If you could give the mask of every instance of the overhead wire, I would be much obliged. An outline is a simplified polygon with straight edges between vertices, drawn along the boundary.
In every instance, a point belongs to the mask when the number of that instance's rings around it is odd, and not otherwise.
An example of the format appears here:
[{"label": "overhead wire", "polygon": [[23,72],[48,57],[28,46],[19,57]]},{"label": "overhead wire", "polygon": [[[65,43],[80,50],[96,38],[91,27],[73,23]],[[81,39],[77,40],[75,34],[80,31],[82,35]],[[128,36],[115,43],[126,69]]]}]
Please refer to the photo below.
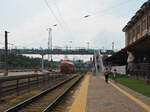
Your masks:
[{"label": "overhead wire", "polygon": [[63,29],[63,27],[61,23],[55,14],[53,10],[49,4],[47,0],[44,0],[44,1],[46,5],[50,11],[51,13],[59,24],[62,29]]},{"label": "overhead wire", "polygon": [[[112,10],[112,9],[118,8],[119,6],[123,5],[129,2],[129,1],[131,1],[131,0],[128,0],[118,3],[117,5],[115,5],[107,9],[105,9],[102,11],[96,13],[97,16],[99,13],[101,13],[101,12],[109,11],[111,9]],[[132,1],[134,1],[132,0]]]},{"label": "overhead wire", "polygon": [[66,21],[64,19],[58,6],[56,2],[55,1],[55,6],[60,17],[62,21],[65,25],[67,28],[67,29],[71,34],[72,37],[73,35],[72,36],[73,33],[70,29],[70,27]]},{"label": "overhead wire", "polygon": [[64,24],[67,24],[63,18],[60,11],[59,7],[58,7],[56,2],[55,1],[55,6],[59,16],[60,16],[61,19]]},{"label": "overhead wire", "polygon": [[[111,7],[98,12],[91,14],[84,15],[83,18],[86,18],[102,15],[100,16],[105,15],[104,12],[112,10],[111,11],[114,9],[121,7],[123,5],[127,5],[125,4],[130,3],[134,1],[135,0],[130,1],[132,0],[127,0],[122,2],[121,2],[118,4]],[[142,0],[144,1],[141,1],[141,3],[145,1],[146,0]],[[122,41],[121,43],[123,43]]]},{"label": "overhead wire", "polygon": [[[63,28],[63,27],[61,23],[63,23],[64,27],[66,30],[63,30],[66,32],[67,29],[67,33],[70,32],[70,36],[74,37],[73,33],[70,29],[69,25],[67,23],[64,19],[58,6],[56,2],[54,2],[54,5],[58,14],[56,17],[56,15],[52,9],[50,5],[49,5],[47,0],[45,0],[45,2],[47,6],[57,21],[61,26],[62,30]],[[60,22],[57,16],[59,16],[59,17],[61,21]]]},{"label": "overhead wire", "polygon": [[[102,13],[106,12],[106,11],[111,11],[112,10],[122,6],[123,5],[127,4],[127,3],[130,3],[135,0],[134,0],[131,1],[131,0],[128,0],[118,3],[117,5],[113,5],[112,7],[108,8],[101,11],[98,11],[98,12],[88,15],[88,17],[93,17],[93,16],[102,15]],[[52,13],[56,20],[57,20],[57,22],[60,24],[60,22],[54,12],[48,3],[47,0],[45,0],[45,2],[47,5],[52,14]],[[61,18],[62,22],[67,26],[68,26],[67,23],[64,20],[62,16],[58,6],[57,5],[55,1],[55,6],[56,6],[57,12],[58,12],[59,16]],[[83,17],[82,18],[83,19]],[[129,2],[130,1],[130,2]],[[59,21],[59,22],[58,22]],[[70,28],[69,29],[70,29]]]},{"label": "overhead wire", "polygon": [[[105,9],[101,11],[99,11],[90,15],[89,13],[87,17],[97,16],[98,15],[102,15],[103,12],[104,14],[104,12],[112,10],[117,8],[125,4],[129,3],[129,1],[131,2],[135,0],[133,0],[131,1],[132,0],[127,0],[122,2],[121,2],[116,5],[113,6],[109,8]],[[85,15],[84,17],[86,18]]]}]

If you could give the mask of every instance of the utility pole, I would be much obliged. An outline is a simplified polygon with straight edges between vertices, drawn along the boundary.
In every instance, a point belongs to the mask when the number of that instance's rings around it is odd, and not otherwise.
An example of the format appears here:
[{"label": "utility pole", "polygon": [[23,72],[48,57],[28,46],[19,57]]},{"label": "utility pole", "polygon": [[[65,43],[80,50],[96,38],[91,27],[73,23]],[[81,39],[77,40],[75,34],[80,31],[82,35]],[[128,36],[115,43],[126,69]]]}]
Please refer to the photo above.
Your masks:
[{"label": "utility pole", "polygon": [[8,76],[8,33],[9,32],[5,31],[5,67],[4,76]]},{"label": "utility pole", "polygon": [[[48,28],[48,50],[51,50],[51,54],[52,52],[52,28]],[[48,61],[50,57],[48,53]],[[51,62],[52,60],[52,53],[51,55]]]},{"label": "utility pole", "polygon": [[114,42],[112,42],[112,51],[114,51]]}]

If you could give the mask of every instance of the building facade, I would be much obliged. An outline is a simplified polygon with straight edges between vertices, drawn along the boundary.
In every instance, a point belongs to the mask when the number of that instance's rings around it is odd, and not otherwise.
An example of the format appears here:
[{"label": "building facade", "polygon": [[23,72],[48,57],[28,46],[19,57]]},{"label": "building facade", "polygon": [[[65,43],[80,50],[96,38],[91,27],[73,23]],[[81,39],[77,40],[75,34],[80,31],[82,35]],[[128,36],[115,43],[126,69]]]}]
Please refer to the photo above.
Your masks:
[{"label": "building facade", "polygon": [[[126,54],[127,60],[126,69],[126,73],[130,75],[131,76],[135,77],[136,79],[140,79],[145,80],[149,85],[150,83],[150,51],[149,53],[150,45],[150,0],[148,0],[148,1],[144,3],[136,13],[127,24],[123,29],[123,32],[125,32],[125,45],[126,47],[119,53],[122,54],[122,52],[124,57]],[[131,61],[127,61],[131,59],[130,55],[132,55],[133,59]]]},{"label": "building facade", "polygon": [[126,47],[130,45],[141,38],[145,36],[143,35],[145,35],[150,33],[150,1],[148,1],[144,3],[141,7],[131,19],[123,29],[123,32],[125,32],[125,45]]}]

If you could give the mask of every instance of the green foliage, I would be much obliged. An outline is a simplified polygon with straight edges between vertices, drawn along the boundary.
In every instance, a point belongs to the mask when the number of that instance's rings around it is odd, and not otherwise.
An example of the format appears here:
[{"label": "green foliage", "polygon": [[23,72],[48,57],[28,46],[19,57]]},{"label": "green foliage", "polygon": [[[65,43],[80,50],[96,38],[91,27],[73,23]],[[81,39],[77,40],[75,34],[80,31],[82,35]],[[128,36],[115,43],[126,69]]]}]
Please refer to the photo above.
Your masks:
[{"label": "green foliage", "polygon": [[[122,75],[119,75],[117,79],[117,82],[133,90],[146,96],[150,97],[150,85],[147,85],[144,81],[140,80],[133,79],[133,78]],[[112,79],[112,76],[109,77]]]},{"label": "green foliage", "polygon": [[[39,68],[41,67],[41,58],[35,58],[21,55],[9,54],[8,57],[8,64],[9,68],[36,68],[34,67]],[[0,68],[4,68],[4,53],[3,55],[2,53],[0,58],[1,62],[3,62],[0,67]],[[51,62],[47,61],[49,60],[44,60],[45,64],[44,66],[48,68],[49,67]]]}]

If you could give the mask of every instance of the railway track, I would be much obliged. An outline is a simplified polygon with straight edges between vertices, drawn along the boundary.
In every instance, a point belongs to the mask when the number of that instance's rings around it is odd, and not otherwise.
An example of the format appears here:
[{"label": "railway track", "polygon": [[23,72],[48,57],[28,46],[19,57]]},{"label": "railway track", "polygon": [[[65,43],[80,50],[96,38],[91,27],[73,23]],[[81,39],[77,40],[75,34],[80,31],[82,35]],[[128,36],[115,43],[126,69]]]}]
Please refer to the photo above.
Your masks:
[{"label": "railway track", "polygon": [[5,96],[15,91],[15,93],[18,88],[18,92],[19,91],[23,89],[28,88],[29,84],[30,84],[31,87],[35,85],[36,87],[36,85],[41,83],[45,81],[46,82],[54,80],[59,80],[63,78],[66,78],[65,75],[58,75],[56,74],[55,76],[51,76],[44,80],[39,78],[38,81],[35,79],[34,80],[30,80],[30,82],[27,80],[29,79],[21,80],[19,83],[17,88],[16,80],[13,84],[13,81],[12,84],[8,84],[12,82],[7,83],[5,84],[7,85],[3,84],[3,87],[1,87],[3,94],[3,96]]},{"label": "railway track", "polygon": [[3,111],[6,112],[17,112],[15,111],[20,112],[48,112],[52,111],[55,107],[61,100],[66,93],[80,80],[83,76],[81,76],[77,75],[79,76],[74,76],[64,81],[53,87],[48,89],[41,93],[23,102],[18,104],[18,105],[12,107],[7,110]]}]

